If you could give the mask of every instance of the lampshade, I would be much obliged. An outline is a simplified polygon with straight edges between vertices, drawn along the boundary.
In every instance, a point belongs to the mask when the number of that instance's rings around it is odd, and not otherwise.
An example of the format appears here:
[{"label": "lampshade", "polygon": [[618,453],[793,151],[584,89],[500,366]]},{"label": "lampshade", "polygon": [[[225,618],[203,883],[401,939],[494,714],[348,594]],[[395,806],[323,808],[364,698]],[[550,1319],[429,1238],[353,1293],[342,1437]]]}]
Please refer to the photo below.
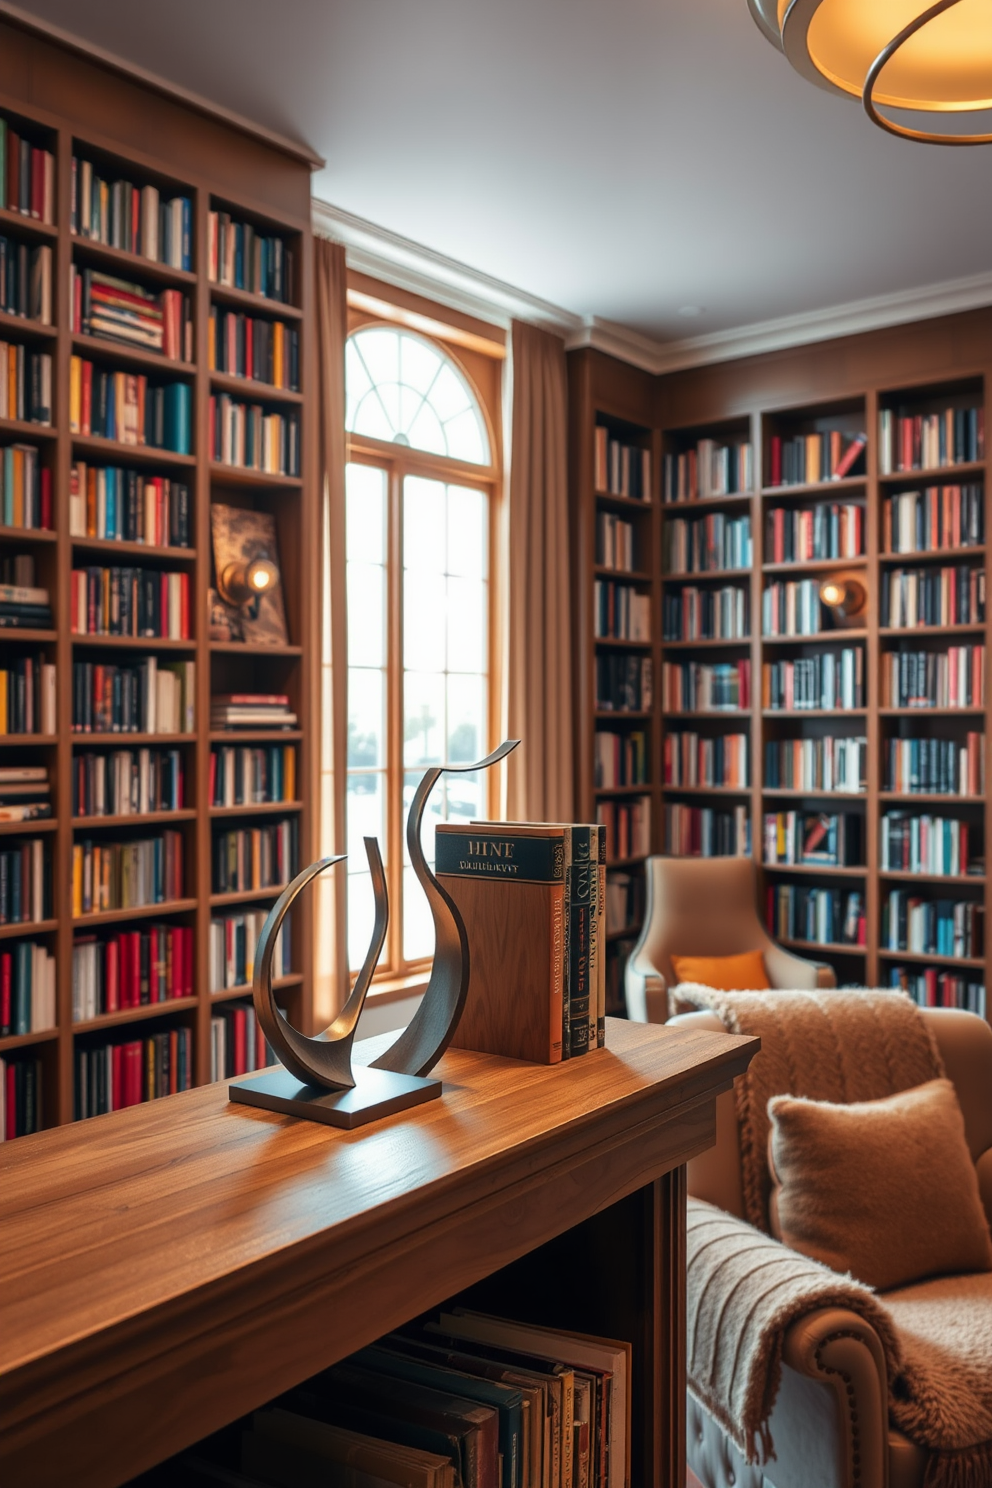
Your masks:
[{"label": "lampshade", "polygon": [[860,97],[869,116],[884,129],[904,137],[933,143],[968,144],[992,142],[992,132],[936,132],[880,114],[880,107],[915,114],[962,114],[992,110],[992,9],[987,0],[940,0],[928,6],[921,0],[779,0],[748,0],[752,15],[767,38],[784,52],[796,70],[809,80],[829,90]]}]

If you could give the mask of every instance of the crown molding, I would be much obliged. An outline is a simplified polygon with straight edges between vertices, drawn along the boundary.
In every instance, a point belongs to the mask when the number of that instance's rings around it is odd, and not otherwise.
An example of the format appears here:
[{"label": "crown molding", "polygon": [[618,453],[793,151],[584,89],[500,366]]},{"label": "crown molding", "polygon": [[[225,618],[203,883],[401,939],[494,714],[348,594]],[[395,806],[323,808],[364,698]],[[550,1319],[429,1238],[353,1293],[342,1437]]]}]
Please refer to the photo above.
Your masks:
[{"label": "crown molding", "polygon": [[992,304],[992,272],[858,300],[835,306],[664,343],[615,322],[571,312],[316,198],[312,202],[314,230],[345,244],[349,266],[376,278],[506,329],[514,318],[536,323],[562,336],[568,349],[588,347],[614,357],[656,376],[979,308]]}]

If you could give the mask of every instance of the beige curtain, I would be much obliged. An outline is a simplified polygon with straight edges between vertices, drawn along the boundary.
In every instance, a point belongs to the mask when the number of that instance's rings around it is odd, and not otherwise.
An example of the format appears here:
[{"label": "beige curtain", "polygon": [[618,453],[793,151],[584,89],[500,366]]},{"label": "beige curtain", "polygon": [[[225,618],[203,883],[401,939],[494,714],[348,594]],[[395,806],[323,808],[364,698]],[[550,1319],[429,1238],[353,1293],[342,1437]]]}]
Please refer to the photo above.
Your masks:
[{"label": "beige curtain", "polygon": [[[319,853],[328,856],[346,851],[347,631],[345,532],[345,466],[346,460],[344,351],[347,333],[346,268],[345,247],[320,237],[314,238],[318,374],[319,466],[322,496],[322,555],[320,795]],[[318,1028],[331,1021],[347,995],[346,878],[343,864],[318,879],[315,900],[317,932],[314,1016]]]},{"label": "beige curtain", "polygon": [[568,497],[567,480],[567,373],[563,340],[529,324],[512,323],[512,389],[511,444],[507,546],[507,655],[506,716],[508,733],[523,741],[507,765],[506,814],[510,820],[572,820],[574,812]]}]

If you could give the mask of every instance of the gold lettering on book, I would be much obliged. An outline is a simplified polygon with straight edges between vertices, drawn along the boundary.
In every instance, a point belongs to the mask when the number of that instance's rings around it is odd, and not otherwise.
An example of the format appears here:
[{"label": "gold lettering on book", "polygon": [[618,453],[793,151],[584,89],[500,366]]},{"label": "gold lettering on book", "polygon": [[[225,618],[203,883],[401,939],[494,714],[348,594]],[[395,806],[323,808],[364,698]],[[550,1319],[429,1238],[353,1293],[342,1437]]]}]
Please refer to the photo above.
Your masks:
[{"label": "gold lettering on book", "polygon": [[517,864],[467,858],[459,859],[459,870],[463,872],[470,872],[474,874],[494,874],[507,876],[516,876],[519,870]]},{"label": "gold lettering on book", "polygon": [[514,843],[510,841],[501,841],[469,838],[467,846],[470,857],[496,858],[510,860],[513,856]]}]

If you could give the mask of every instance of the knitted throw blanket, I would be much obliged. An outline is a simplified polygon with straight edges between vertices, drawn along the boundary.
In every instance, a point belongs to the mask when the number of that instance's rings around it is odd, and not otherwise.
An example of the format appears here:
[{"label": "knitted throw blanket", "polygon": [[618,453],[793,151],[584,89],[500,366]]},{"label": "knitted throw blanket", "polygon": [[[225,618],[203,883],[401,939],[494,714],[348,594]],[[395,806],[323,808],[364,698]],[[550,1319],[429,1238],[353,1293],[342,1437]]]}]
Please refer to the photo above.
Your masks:
[{"label": "knitted throw blanket", "polygon": [[839,1103],[880,1099],[944,1075],[943,1064],[925,1021],[909,998],[897,991],[816,991],[722,992],[697,984],[680,984],[671,994],[679,1011],[706,1009],[716,1012],[730,1032],[761,1037],[761,1048],[744,1075],[735,1082],[745,1214],[750,1223],[768,1232],[768,1201],[771,1185],[767,1162],[769,1129],[768,1102],[773,1095],[786,1094]]}]

